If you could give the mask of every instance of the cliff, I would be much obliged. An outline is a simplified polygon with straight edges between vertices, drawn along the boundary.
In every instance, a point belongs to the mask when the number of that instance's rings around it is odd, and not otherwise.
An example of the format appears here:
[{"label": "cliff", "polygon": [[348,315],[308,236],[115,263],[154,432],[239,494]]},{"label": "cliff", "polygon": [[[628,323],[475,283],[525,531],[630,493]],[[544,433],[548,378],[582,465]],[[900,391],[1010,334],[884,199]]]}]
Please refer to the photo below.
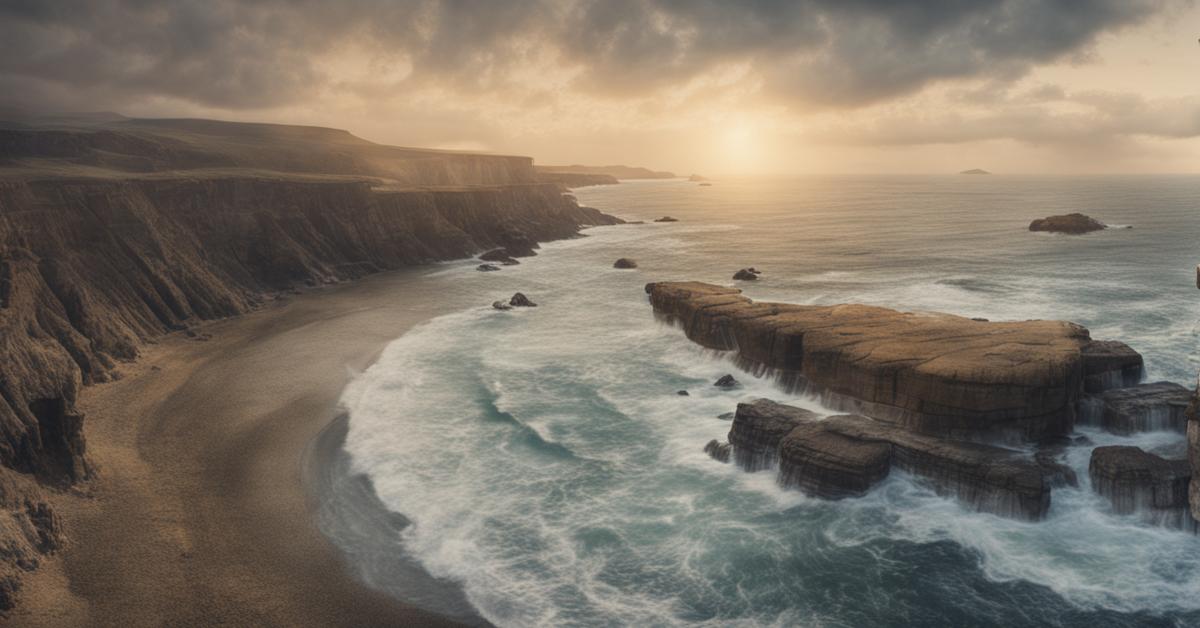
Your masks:
[{"label": "cliff", "polygon": [[358,278],[378,271],[468,256],[491,247],[536,248],[537,242],[572,237],[583,226],[621,222],[594,209],[580,207],[556,185],[536,183],[529,158],[446,153],[379,146],[335,130],[190,121],[126,121],[95,128],[0,128],[0,395],[0,575],[0,609],[11,607],[22,573],[36,568],[41,555],[56,550],[65,536],[47,495],[85,480],[91,473],[83,433],[84,418],[74,407],[82,386],[119,377],[119,363],[137,358],[141,344],[161,334],[254,309],[277,292]]}]

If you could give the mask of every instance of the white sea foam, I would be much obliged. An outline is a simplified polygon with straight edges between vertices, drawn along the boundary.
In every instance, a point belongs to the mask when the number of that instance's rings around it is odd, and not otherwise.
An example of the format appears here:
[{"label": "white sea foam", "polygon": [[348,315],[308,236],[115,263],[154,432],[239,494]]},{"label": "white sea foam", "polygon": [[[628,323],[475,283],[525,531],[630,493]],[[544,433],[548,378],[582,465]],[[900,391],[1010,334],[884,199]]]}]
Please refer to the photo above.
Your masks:
[{"label": "white sea foam", "polygon": [[[541,255],[498,273],[476,273],[468,263],[441,271],[447,279],[483,293],[480,307],[431,321],[393,342],[342,398],[352,417],[347,444],[355,469],[371,477],[381,501],[413,522],[403,533],[404,548],[434,575],[457,583],[485,619],[502,626],[636,625],[647,626],[895,625],[966,622],[982,625],[1092,624],[1088,612],[1182,614],[1186,622],[1200,614],[1200,541],[1188,535],[1111,514],[1086,481],[1090,445],[1070,448],[1067,461],[1080,476],[1081,488],[1057,490],[1048,520],[1032,524],[969,511],[899,472],[866,497],[829,503],[779,488],[771,472],[745,473],[707,457],[700,449],[711,438],[723,439],[731,424],[717,418],[741,401],[765,396],[825,412],[814,399],[792,399],[769,383],[737,370],[729,356],[702,350],[652,317],[641,289],[646,281],[687,278],[722,282],[742,264],[767,267],[761,284],[743,286],[754,298],[777,295],[796,301],[837,299],[840,288],[807,292],[803,282],[789,283],[783,245],[772,263],[720,251],[712,234],[755,235],[756,227],[733,230],[681,223],[659,230],[633,226],[589,231],[589,237],[546,245]],[[890,274],[861,269],[815,269],[822,282],[844,283],[844,299],[918,310],[942,310],[1001,319],[1094,317],[1094,336],[1123,338],[1147,354],[1152,373],[1171,378],[1195,366],[1182,344],[1195,341],[1195,313],[1166,318],[1150,332],[1120,317],[1144,306],[1112,302],[1106,278],[1089,284],[1099,302],[1085,300],[1080,278],[973,274],[979,267],[955,259],[942,271],[923,276],[909,267]],[[1162,432],[1122,438],[1087,429],[1094,444],[1133,443],[1153,450],[1179,436]],[[494,311],[485,304],[519,289],[541,304],[528,310]],[[638,258],[638,271],[611,270],[613,258]],[[725,391],[710,384],[728,371],[742,386]],[[647,217],[684,211],[659,204],[636,210]],[[1017,231],[1028,256],[1046,243]],[[583,202],[615,210],[598,201],[617,198],[611,189]],[[1113,310],[1095,319],[1100,302]],[[657,186],[638,188],[653,197]]]}]

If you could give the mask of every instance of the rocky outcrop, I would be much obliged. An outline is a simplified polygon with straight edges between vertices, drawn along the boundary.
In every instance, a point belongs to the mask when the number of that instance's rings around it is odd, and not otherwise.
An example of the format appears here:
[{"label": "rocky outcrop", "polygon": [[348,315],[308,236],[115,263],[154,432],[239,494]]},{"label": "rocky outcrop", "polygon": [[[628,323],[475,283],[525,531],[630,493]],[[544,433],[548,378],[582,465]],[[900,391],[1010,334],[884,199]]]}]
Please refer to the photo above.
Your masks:
[{"label": "rocky outcrop", "polygon": [[739,384],[732,374],[726,374],[715,381],[713,385],[720,388],[730,389],[739,386]]},{"label": "rocky outcrop", "polygon": [[1156,430],[1171,430],[1183,433],[1186,429],[1186,410],[1193,393],[1180,385],[1169,382],[1158,382],[1110,390],[1081,400],[1080,422],[1100,426],[1110,432],[1123,435]]},{"label": "rocky outcrop", "polygon": [[710,349],[736,351],[739,363],[751,371],[776,378],[787,390],[820,394],[829,405],[926,434],[969,440],[1037,440],[1066,435],[1073,428],[1087,373],[1097,382],[1142,372],[1140,356],[1118,343],[1102,343],[1099,351],[1083,326],[1057,321],[985,322],[945,314],[909,313],[865,305],[812,306],[753,302],[740,294],[740,290],[695,282],[647,284],[646,289],[656,314],[681,325],[688,338]]},{"label": "rocky outcrop", "polygon": [[537,304],[532,301],[525,295],[523,293],[517,292],[509,299],[509,305],[515,307],[537,307]]},{"label": "rocky outcrop", "polygon": [[479,255],[479,260],[487,262],[498,262],[505,265],[516,265],[520,262],[513,258],[506,249],[500,248],[485,252]]},{"label": "rocky outcrop", "polygon": [[560,174],[578,174],[601,175],[618,179],[668,179],[676,177],[674,173],[665,171],[655,171],[642,167],[633,167],[622,165],[592,166],[582,165],[559,166],[548,165],[540,165],[535,167],[539,175]]},{"label": "rocky outcrop", "polygon": [[753,281],[758,279],[759,272],[750,268],[744,268],[736,271],[732,278],[736,280]]},{"label": "rocky outcrop", "polygon": [[1089,474],[1094,491],[1110,500],[1114,513],[1121,514],[1142,513],[1154,521],[1179,526],[1194,527],[1188,512],[1188,488],[1192,473],[1188,460],[1169,460],[1132,446],[1103,446],[1093,450],[1089,466]]},{"label": "rocky outcrop", "polygon": [[639,266],[635,260],[628,258],[620,258],[614,262],[613,267],[617,269],[635,269]]},{"label": "rocky outcrop", "polygon": [[1098,340],[1087,343],[1081,349],[1084,371],[1084,388],[1087,393],[1099,393],[1107,390],[1132,386],[1140,382],[1144,375],[1143,357],[1123,342]]},{"label": "rocky outcrop", "polygon": [[1056,215],[1032,221],[1029,226],[1029,231],[1039,231],[1078,235],[1100,230],[1108,229],[1107,225],[1081,213],[1072,213],[1064,215]]},{"label": "rocky outcrop", "polygon": [[654,220],[653,222],[661,223],[678,222],[678,219],[674,218],[670,216],[664,216]]},{"label": "rocky outcrop", "polygon": [[762,399],[739,405],[728,437],[733,459],[741,468],[753,471],[778,467],[779,483],[822,498],[833,499],[863,495],[888,476],[893,467],[921,478],[939,493],[952,496],[975,509],[1028,520],[1041,519],[1048,510],[1055,474],[1027,455],[1007,449],[975,443],[948,440],[922,435],[855,414],[822,418],[808,411]]},{"label": "rocky outcrop", "polygon": [[986,170],[975,168],[976,169],[961,170],[959,174],[966,175],[989,175],[992,173]]}]

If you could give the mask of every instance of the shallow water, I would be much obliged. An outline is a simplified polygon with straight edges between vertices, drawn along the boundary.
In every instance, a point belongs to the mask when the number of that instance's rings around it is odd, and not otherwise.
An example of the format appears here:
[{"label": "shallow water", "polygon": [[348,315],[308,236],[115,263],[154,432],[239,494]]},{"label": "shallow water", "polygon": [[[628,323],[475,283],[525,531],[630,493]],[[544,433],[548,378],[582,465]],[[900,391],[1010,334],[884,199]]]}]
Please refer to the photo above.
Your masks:
[{"label": "shallow water", "polygon": [[[862,302],[909,310],[934,310],[995,319],[1057,318],[1086,324],[1097,338],[1122,339],[1146,355],[1149,377],[1190,384],[1200,364],[1196,349],[1200,296],[1192,275],[1200,256],[1200,177],[1063,178],[951,177],[719,180],[710,188],[673,180],[579,189],[579,201],[636,221],[672,214],[681,222],[597,228],[584,238],[545,245],[541,255],[497,273],[477,273],[470,262],[448,264],[431,279],[480,297],[478,307],[433,320],[396,340],[344,394],[351,419],[346,444],[353,470],[369,477],[381,502],[410,521],[392,547],[462,594],[430,597],[429,605],[469,603],[485,620],[501,626],[778,626],[948,625],[1041,626],[1200,625],[1200,538],[1110,514],[1086,483],[1090,446],[1073,447],[1068,456],[1083,486],[1055,491],[1049,520],[1031,524],[968,511],[897,472],[867,497],[828,503],[775,487],[772,472],[745,473],[707,458],[700,448],[730,428],[719,416],[740,401],[765,396],[822,411],[814,400],[790,398],[771,383],[735,369],[728,357],[702,350],[653,318],[641,287],[648,281],[694,279],[728,284],[735,269],[751,265],[765,271],[763,281],[743,286],[750,297],[802,303]],[[1025,229],[1031,218],[1079,210],[1111,224],[1134,225],[1080,237],[1033,234]],[[1164,448],[1180,441],[1177,434],[1153,433],[1125,439],[1082,428],[1096,445],[1122,443]],[[541,306],[498,313],[488,304],[520,289]],[[377,586],[403,593],[405,573],[375,569],[369,576]],[[728,392],[709,385],[725,372],[734,372],[744,386]],[[616,257],[636,258],[638,271],[611,269]]]}]

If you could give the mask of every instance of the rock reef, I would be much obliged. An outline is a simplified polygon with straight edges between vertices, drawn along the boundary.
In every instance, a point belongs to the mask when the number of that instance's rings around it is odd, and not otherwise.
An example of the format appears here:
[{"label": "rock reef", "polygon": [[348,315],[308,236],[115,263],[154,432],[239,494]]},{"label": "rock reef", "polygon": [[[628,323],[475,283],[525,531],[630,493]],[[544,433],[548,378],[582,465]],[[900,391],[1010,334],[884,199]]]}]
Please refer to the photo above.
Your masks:
[{"label": "rock reef", "polygon": [[1170,460],[1132,446],[1103,446],[1093,450],[1089,466],[1089,474],[1094,490],[1109,500],[1115,513],[1124,515],[1142,513],[1154,521],[1180,527],[1193,525],[1188,514],[1188,490],[1192,473],[1188,459]]},{"label": "rock reef", "polygon": [[983,322],[946,314],[908,313],[865,305],[811,306],[753,302],[736,289],[695,282],[647,284],[646,291],[656,314],[681,326],[688,338],[710,349],[736,351],[739,364],[756,374],[774,376],[788,391],[819,394],[830,407],[868,416],[924,434],[969,440],[1029,441],[1065,436],[1073,427],[1086,378],[1099,385],[1142,374],[1141,356],[1119,343],[1095,343],[1083,326],[1057,321]]},{"label": "rock reef", "polygon": [[1072,213],[1063,215],[1056,215],[1032,221],[1029,226],[1029,231],[1039,231],[1061,233],[1071,235],[1079,235],[1095,231],[1107,229],[1107,225],[1081,213]]}]

